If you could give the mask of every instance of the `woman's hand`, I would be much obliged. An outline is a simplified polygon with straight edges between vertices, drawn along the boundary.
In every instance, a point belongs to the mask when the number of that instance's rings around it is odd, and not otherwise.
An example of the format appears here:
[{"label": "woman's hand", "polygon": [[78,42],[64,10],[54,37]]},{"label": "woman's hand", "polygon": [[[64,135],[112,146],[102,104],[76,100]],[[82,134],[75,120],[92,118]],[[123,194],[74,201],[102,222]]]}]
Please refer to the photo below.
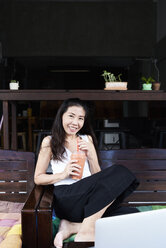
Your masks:
[{"label": "woman's hand", "polygon": [[92,174],[99,172],[101,170],[99,164],[95,148],[91,136],[88,136],[88,141],[90,142],[87,142],[84,140],[80,138],[78,140],[79,149],[85,152],[86,156],[90,166],[90,170]]},{"label": "woman's hand", "polygon": [[74,159],[70,160],[70,161],[65,168],[64,173],[64,178],[72,177],[73,176],[79,176],[81,167],[77,164],[78,160]]},{"label": "woman's hand", "polygon": [[78,141],[78,145],[80,150],[85,152],[85,156],[86,155],[88,160],[93,158],[93,156],[94,146],[92,142],[87,142],[84,140],[79,138]]}]

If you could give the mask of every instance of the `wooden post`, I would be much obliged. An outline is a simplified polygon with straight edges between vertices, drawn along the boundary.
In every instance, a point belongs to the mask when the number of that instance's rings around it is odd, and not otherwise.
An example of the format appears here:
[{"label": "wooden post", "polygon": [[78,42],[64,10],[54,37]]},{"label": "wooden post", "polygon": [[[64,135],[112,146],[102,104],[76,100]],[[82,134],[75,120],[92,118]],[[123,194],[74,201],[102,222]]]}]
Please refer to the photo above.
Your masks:
[{"label": "wooden post", "polygon": [[3,101],[3,114],[4,118],[3,123],[3,136],[4,142],[3,140],[4,145],[4,149],[8,149],[10,148],[9,145],[9,114],[8,105],[8,101]]},{"label": "wooden post", "polygon": [[13,150],[17,150],[17,127],[16,122],[17,124],[16,108],[16,103],[12,101],[11,104],[12,116],[11,123],[12,127],[11,140],[11,149]]}]

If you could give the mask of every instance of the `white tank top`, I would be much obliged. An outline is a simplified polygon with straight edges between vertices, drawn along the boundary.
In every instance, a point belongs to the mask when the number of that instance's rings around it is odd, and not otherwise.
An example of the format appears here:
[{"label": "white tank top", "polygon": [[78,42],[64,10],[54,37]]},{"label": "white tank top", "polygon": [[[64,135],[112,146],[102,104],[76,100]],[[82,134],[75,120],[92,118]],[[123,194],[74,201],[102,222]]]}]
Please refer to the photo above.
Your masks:
[{"label": "white tank top", "polygon": [[[50,162],[52,168],[53,174],[59,173],[63,172],[67,164],[70,160],[70,159],[72,152],[66,148],[65,147],[64,158],[62,161],[52,159]],[[54,184],[55,186],[60,185],[62,185],[71,184],[76,182],[80,179],[73,179],[70,177],[67,178],[62,180]],[[90,176],[91,174],[89,167],[89,164],[87,159],[85,162],[84,171],[83,169],[83,174],[82,178],[84,178]],[[81,138],[88,142],[89,142],[88,137],[87,135],[80,135]]]}]

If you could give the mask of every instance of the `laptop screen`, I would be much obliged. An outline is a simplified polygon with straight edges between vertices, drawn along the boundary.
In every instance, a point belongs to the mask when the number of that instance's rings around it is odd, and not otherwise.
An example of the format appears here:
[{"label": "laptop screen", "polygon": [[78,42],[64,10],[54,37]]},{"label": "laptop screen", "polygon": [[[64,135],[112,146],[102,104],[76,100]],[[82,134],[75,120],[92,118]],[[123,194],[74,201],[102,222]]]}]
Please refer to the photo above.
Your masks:
[{"label": "laptop screen", "polygon": [[129,214],[118,216],[103,218],[96,221],[95,234],[95,248],[148,248],[146,247],[155,248],[161,248],[166,247],[166,209],[159,209],[161,210],[156,210],[144,212]]}]

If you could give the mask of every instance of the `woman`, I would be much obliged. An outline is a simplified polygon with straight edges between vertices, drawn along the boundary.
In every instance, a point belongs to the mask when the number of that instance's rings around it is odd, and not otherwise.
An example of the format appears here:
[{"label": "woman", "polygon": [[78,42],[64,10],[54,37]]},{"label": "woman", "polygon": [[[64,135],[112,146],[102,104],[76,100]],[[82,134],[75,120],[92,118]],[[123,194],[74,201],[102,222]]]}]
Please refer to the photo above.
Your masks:
[{"label": "woman", "polygon": [[[126,168],[120,165],[114,165],[104,170],[100,171],[100,166],[99,166],[96,142],[95,136],[91,127],[89,119],[89,114],[87,106],[79,99],[68,99],[63,102],[57,113],[52,130],[52,137],[48,136],[43,139],[36,167],[34,179],[36,184],[40,185],[54,184],[54,199],[55,213],[61,220],[59,230],[54,240],[54,244],[57,248],[61,248],[63,245],[63,240],[69,237],[72,234],[76,232],[75,241],[94,241],[95,229],[95,223],[98,218],[105,216],[109,216],[117,214],[118,205],[138,186],[138,182],[133,174]],[[84,152],[87,158],[85,164],[82,179],[78,180],[72,179],[72,175],[79,175],[80,169],[76,159],[71,159],[71,154],[75,151],[77,146],[79,146],[79,150]],[[49,175],[46,172],[49,162],[51,163],[53,174]]]}]

